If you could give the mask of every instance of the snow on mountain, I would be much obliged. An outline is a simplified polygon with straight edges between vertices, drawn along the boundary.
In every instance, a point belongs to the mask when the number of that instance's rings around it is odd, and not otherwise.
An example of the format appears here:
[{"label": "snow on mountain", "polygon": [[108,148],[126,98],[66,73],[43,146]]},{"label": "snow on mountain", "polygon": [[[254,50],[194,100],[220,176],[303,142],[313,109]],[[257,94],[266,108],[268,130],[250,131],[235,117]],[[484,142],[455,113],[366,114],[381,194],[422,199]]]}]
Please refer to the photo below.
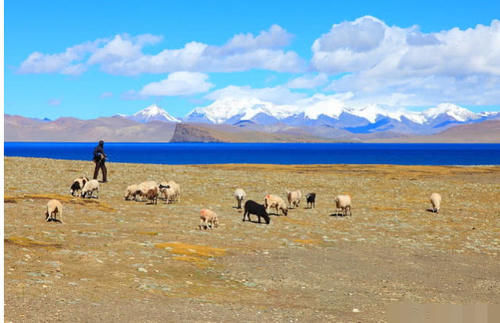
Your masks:
[{"label": "snow on mountain", "polygon": [[142,110],[137,112],[130,116],[126,116],[126,118],[143,123],[154,121],[175,122],[182,122],[178,119],[169,114],[169,113],[155,104],[153,104]]},{"label": "snow on mountain", "polygon": [[427,121],[434,119],[441,115],[447,115],[457,121],[461,122],[465,122],[470,120],[479,119],[480,115],[474,113],[466,109],[450,103],[441,103],[437,107],[431,108],[422,112],[422,114],[426,117]]}]

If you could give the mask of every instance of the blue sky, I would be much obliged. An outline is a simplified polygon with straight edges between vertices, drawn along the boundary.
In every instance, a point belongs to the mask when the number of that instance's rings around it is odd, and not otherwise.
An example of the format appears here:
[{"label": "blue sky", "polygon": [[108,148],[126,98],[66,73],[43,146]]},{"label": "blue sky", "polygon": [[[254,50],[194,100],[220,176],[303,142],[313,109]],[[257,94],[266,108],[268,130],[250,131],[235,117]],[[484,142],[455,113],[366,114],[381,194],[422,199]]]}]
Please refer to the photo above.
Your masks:
[{"label": "blue sky", "polygon": [[499,111],[500,103],[500,2],[490,1],[422,1],[412,4],[401,1],[186,1],[182,2],[160,1],[133,2],[113,1],[60,1],[40,2],[7,0],[5,6],[5,113],[52,119],[65,116],[87,119],[120,113],[131,114],[153,103],[157,103],[175,116],[183,117],[195,107],[207,105],[228,95],[242,95],[280,103],[293,104],[293,100],[319,94],[344,98],[347,105],[375,104],[391,109],[403,108],[419,110],[445,102],[455,103],[475,111]]}]

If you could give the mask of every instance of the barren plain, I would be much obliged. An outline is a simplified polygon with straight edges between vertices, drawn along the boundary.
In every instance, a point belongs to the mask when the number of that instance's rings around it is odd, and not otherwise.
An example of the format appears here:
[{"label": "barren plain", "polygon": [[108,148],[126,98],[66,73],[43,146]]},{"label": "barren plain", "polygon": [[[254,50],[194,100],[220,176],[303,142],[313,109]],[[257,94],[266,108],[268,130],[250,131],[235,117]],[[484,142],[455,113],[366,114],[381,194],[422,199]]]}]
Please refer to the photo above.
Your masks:
[{"label": "barren plain", "polygon": [[[368,165],[319,165],[297,166],[263,165],[210,165],[184,166],[108,163],[109,183],[102,183],[99,199],[83,199],[70,196],[69,188],[74,178],[93,173],[93,162],[7,157],[5,161],[4,214],[5,254],[5,322],[110,322],[251,321],[274,322],[386,322],[388,305],[403,302],[451,304],[498,303],[500,296],[500,166],[462,167]],[[317,192],[316,208],[306,209],[304,200],[286,216],[272,216],[270,225],[243,221],[232,194],[237,186],[245,189],[248,198],[263,204],[265,194],[272,193],[285,197],[285,190],[300,189],[303,193]],[[182,186],[181,201],[172,205],[160,200],[157,205],[123,200],[126,186],[146,180],[174,180]],[[44,209],[49,198],[58,198],[63,204],[63,223],[45,222]],[[210,208],[219,215],[220,226],[212,230],[198,230],[200,208]],[[335,216],[334,195],[349,193],[353,200],[352,217]],[[443,200],[440,214],[429,213],[429,195],[435,191],[441,193]]]}]

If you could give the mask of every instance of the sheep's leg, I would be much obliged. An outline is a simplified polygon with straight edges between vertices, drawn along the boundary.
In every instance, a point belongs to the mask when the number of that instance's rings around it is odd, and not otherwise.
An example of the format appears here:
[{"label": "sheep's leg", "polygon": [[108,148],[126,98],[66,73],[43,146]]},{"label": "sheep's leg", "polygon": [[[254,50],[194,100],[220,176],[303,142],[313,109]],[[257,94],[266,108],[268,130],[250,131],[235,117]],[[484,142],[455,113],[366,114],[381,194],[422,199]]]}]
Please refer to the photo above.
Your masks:
[{"label": "sheep's leg", "polygon": [[244,211],[242,222],[243,221],[244,222],[245,221],[245,217],[247,213],[247,210]]}]

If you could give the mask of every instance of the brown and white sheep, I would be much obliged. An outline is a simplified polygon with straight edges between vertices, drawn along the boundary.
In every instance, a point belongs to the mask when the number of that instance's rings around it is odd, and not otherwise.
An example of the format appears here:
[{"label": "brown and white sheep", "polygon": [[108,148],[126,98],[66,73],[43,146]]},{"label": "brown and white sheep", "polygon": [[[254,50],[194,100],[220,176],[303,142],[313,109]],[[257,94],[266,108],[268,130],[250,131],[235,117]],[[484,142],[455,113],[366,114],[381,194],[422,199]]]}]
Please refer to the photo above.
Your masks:
[{"label": "brown and white sheep", "polygon": [[153,189],[158,186],[157,182],[153,181],[146,181],[139,184],[138,185],[137,196],[140,196],[142,201],[142,198],[147,198],[148,190],[149,192],[152,188]]},{"label": "brown and white sheep", "polygon": [[342,212],[343,216],[346,216],[348,211],[350,216],[352,216],[352,214],[351,207],[352,209],[351,201],[351,197],[348,195],[338,195],[335,197],[336,209],[339,210],[339,208]]},{"label": "brown and white sheep", "polygon": [[208,228],[213,229],[214,227],[218,227],[218,218],[216,213],[208,209],[202,209],[200,212],[200,220],[199,229],[201,230],[202,228],[206,229]]},{"label": "brown and white sheep", "polygon": [[128,186],[125,192],[124,197],[125,200],[135,199],[136,201],[136,196],[140,194],[139,185],[135,184],[133,184]]},{"label": "brown and white sheep", "polygon": [[[53,199],[48,201],[46,208],[45,215],[47,223],[48,222],[52,220],[53,221],[57,221],[61,222],[62,224],[62,205],[60,201]],[[57,216],[59,215],[60,219],[58,221]]]},{"label": "brown and white sheep", "polygon": [[75,178],[70,188],[70,194],[74,196],[78,195],[78,191],[81,191],[85,185],[89,180],[87,177],[83,176],[80,177],[76,178]]},{"label": "brown and white sheep", "polygon": [[269,194],[265,196],[265,198],[264,205],[266,209],[267,210],[274,207],[276,210],[276,214],[280,215],[279,214],[279,210],[281,210],[283,214],[283,215],[287,216],[288,212],[288,208],[286,204],[282,198],[276,195],[270,194]]}]

